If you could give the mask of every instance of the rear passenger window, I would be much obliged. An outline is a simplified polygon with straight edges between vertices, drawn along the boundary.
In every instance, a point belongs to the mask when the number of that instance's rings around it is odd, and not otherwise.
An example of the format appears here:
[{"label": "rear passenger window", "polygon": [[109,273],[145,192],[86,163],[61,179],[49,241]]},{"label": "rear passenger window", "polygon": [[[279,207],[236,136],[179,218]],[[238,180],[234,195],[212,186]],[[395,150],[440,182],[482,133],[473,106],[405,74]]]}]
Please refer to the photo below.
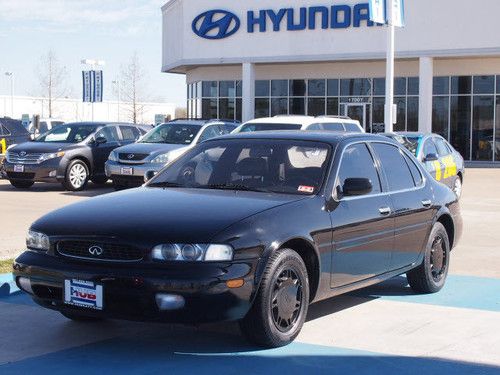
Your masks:
[{"label": "rear passenger window", "polygon": [[322,125],[324,130],[331,131],[339,131],[343,132],[345,131],[344,127],[342,123],[323,123]]},{"label": "rear passenger window", "polygon": [[421,173],[420,171],[413,160],[405,154],[403,154],[411,173],[416,187],[421,186],[423,182],[423,178]]},{"label": "rear passenger window", "polygon": [[351,123],[344,123],[345,128],[347,132],[355,132],[360,133],[361,131],[360,127],[358,125]]},{"label": "rear passenger window", "polygon": [[438,152],[435,143],[430,139],[429,139],[425,141],[424,146],[424,157],[429,156],[427,155],[433,154],[438,155]]},{"label": "rear passenger window", "polygon": [[126,126],[120,126],[120,129],[122,134],[123,140],[128,141],[133,141],[137,140],[140,136],[141,135],[138,129],[132,127]]},{"label": "rear passenger window", "polygon": [[113,126],[108,126],[103,128],[96,133],[95,138],[103,137],[106,138],[107,142],[117,142],[119,138],[118,136],[117,129]]},{"label": "rear passenger window", "polygon": [[397,146],[381,143],[372,143],[372,146],[380,160],[382,168],[387,178],[389,186],[389,191],[399,191],[414,188],[415,186],[414,180],[409,168],[400,150]]},{"label": "rear passenger window", "polygon": [[316,123],[317,124],[313,124],[309,126],[308,126],[306,130],[312,131],[316,131],[323,130],[320,124]]},{"label": "rear passenger window", "polygon": [[375,165],[374,160],[365,143],[361,143],[350,146],[346,148],[343,154],[338,177],[340,186],[342,187],[346,179],[351,178],[368,178],[371,182],[373,186],[372,194],[381,193],[381,186],[379,177]]}]

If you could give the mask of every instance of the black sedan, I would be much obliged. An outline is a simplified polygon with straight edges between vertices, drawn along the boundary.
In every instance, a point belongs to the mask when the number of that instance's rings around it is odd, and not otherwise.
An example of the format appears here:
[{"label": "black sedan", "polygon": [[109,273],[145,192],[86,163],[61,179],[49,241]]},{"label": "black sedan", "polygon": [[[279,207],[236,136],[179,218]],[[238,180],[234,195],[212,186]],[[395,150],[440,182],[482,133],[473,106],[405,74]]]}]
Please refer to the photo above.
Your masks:
[{"label": "black sedan", "polygon": [[30,188],[35,182],[60,182],[66,190],[77,191],[84,190],[89,180],[97,184],[105,184],[109,178],[105,175],[105,163],[111,153],[115,148],[134,142],[147,132],[150,128],[133,124],[118,123],[80,122],[78,123],[69,123],[55,127],[31,142],[22,143],[9,149],[4,162],[4,168],[10,182],[14,187],[24,189]]},{"label": "black sedan", "polygon": [[27,239],[28,250],[15,260],[14,272],[18,286],[42,306],[53,309],[74,320],[96,320],[106,318],[171,322],[198,323],[212,321],[239,320],[243,332],[252,342],[269,347],[285,345],[297,336],[305,320],[310,303],[374,284],[405,272],[412,288],[419,293],[438,292],[443,286],[447,276],[451,251],[461,235],[462,221],[456,195],[451,190],[435,181],[405,148],[384,136],[304,132],[265,132],[225,136],[204,142],[186,153],[140,188],[98,197],[57,210],[36,221],[30,229]]}]

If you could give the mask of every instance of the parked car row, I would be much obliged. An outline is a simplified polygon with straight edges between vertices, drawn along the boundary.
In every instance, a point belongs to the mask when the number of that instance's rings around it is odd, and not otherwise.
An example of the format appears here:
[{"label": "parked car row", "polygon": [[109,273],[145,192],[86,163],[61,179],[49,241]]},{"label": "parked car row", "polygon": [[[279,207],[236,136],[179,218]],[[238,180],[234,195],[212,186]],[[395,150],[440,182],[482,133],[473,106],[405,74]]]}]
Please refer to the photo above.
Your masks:
[{"label": "parked car row", "polygon": [[[147,173],[153,174],[158,172],[167,165],[204,141],[230,133],[236,134],[249,132],[299,130],[308,131],[324,131],[358,133],[365,132],[358,121],[342,116],[291,116],[281,115],[276,117],[255,119],[242,124],[232,121],[214,119],[210,120],[178,119],[160,125],[155,128],[143,125],[94,123],[50,124],[51,129],[37,138],[33,142],[21,144],[10,148],[3,166],[7,177],[16,188],[29,188],[36,182],[61,182],[66,189],[72,191],[83,190],[89,180],[97,184],[105,184],[110,178],[116,190],[141,186],[144,182]],[[441,136],[433,134],[403,133],[383,134],[397,141],[409,150],[425,167],[434,178],[450,187],[459,198],[461,196],[465,170],[463,157]],[[21,140],[26,140],[27,133],[22,131]]]}]

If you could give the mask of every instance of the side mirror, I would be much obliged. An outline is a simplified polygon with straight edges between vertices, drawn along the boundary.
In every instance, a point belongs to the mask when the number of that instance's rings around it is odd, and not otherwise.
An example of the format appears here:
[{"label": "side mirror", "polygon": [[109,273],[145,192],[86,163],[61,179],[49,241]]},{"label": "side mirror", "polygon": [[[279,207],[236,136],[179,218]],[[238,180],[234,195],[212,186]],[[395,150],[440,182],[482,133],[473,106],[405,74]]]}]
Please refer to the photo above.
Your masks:
[{"label": "side mirror", "polygon": [[429,153],[431,154],[427,154],[424,160],[425,162],[429,162],[436,161],[439,159],[437,155],[433,153]]},{"label": "side mirror", "polygon": [[342,188],[342,192],[344,196],[359,196],[366,195],[372,192],[373,186],[370,180],[366,178],[350,178],[346,179]]},{"label": "side mirror", "polygon": [[144,178],[144,182],[147,182],[153,178],[157,173],[157,172],[153,170],[149,170],[145,173]]},{"label": "side mirror", "polygon": [[102,137],[99,137],[95,138],[95,144],[98,145],[103,144],[107,142],[107,139],[106,138],[101,136]]}]

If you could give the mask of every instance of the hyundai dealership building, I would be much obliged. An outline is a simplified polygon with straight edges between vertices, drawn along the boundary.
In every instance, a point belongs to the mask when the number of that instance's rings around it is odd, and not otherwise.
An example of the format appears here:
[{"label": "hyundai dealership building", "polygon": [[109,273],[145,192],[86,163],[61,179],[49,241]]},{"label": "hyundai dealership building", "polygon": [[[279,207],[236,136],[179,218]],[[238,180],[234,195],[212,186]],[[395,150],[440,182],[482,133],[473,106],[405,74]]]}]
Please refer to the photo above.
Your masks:
[{"label": "hyundai dealership building", "polygon": [[[368,20],[368,4],[362,0],[260,0],[256,1],[216,0],[171,0],[163,6],[163,72],[186,74],[188,86],[188,112],[190,117],[249,119],[280,114],[345,115],[358,119],[368,132],[384,131],[386,27],[374,24]],[[395,102],[397,106],[397,122],[393,128],[398,131],[433,131],[446,137],[469,161],[487,163],[500,162],[500,23],[498,19],[500,4],[499,0],[406,0],[406,28],[396,30]]]}]

